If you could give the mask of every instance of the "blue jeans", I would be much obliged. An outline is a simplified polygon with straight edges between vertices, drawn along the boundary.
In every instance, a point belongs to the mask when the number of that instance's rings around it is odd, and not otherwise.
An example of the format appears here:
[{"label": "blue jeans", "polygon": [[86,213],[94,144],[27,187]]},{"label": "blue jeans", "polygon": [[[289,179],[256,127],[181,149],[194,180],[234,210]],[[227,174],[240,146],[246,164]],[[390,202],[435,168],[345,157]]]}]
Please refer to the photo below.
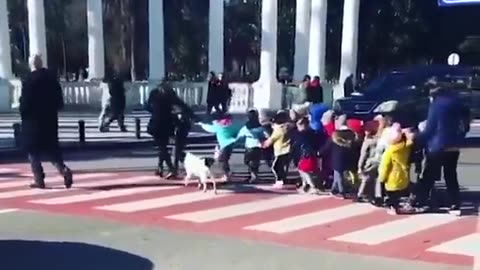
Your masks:
[{"label": "blue jeans", "polygon": [[336,170],[334,170],[333,175],[333,182],[331,190],[333,192],[337,191],[340,194],[344,194],[344,185],[343,187],[344,179],[343,172],[340,172]]}]

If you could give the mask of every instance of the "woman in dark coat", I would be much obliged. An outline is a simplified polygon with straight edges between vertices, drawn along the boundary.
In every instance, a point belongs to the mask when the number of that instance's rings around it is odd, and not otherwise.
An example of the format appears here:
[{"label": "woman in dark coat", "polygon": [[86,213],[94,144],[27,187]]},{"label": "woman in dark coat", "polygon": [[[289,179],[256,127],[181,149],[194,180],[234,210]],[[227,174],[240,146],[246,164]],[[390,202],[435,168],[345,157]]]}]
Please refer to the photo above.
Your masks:
[{"label": "woman in dark coat", "polygon": [[59,144],[58,131],[58,112],[64,107],[62,89],[55,75],[43,67],[42,58],[38,55],[31,57],[32,71],[24,79],[22,83],[22,91],[20,101],[20,112],[22,124],[23,145],[28,155],[34,177],[34,182],[30,186],[33,188],[45,188],[45,184],[44,180],[45,176],[41,162],[42,156],[47,156],[52,163],[63,177],[66,188],[70,188],[73,183],[71,170],[64,163]]},{"label": "woman in dark coat", "polygon": [[176,176],[176,169],[173,165],[170,154],[168,150],[169,139],[174,135],[177,120],[175,115],[173,113],[174,105],[184,110],[189,110],[188,106],[177,96],[170,85],[166,82],[163,82],[158,88],[151,91],[147,104],[146,109],[152,114],[148,124],[147,131],[154,139],[159,149],[158,158],[158,168],[155,174],[163,178],[163,166],[165,162],[169,170],[169,174],[167,174],[166,178],[172,178]]},{"label": "woman in dark coat", "polygon": [[210,78],[208,83],[207,102],[207,115],[211,115],[212,108],[215,108],[216,112],[220,112],[220,103],[223,97],[221,93],[221,83],[214,72],[210,72]]}]

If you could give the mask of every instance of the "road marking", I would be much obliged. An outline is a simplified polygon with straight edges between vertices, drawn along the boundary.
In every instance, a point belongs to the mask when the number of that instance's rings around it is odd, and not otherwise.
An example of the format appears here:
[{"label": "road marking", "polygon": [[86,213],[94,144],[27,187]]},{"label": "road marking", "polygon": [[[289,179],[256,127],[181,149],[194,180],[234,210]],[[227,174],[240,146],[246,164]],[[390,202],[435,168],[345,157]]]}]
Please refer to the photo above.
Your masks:
[{"label": "road marking", "polygon": [[238,204],[201,211],[192,212],[169,216],[167,218],[171,219],[195,222],[198,223],[210,222],[235,217],[280,208],[310,202],[329,197],[311,196],[304,196],[294,194],[296,195],[289,195],[281,196],[269,199]]},{"label": "road marking", "polygon": [[373,226],[364,229],[329,239],[330,240],[369,245],[375,245],[390,241],[413,234],[420,231],[425,230],[459,220],[459,218],[448,214],[430,214],[426,215],[415,215],[410,217]]},{"label": "road marking", "polygon": [[[95,182],[84,183],[74,184],[74,188],[71,190],[75,190],[79,188],[97,188],[106,186],[123,185],[139,183],[147,181],[152,181],[159,178],[152,176],[141,176],[139,177],[134,177],[115,179],[106,180]],[[65,189],[57,188],[59,189],[33,189],[10,191],[4,192],[0,192],[0,199],[5,199],[30,196],[55,193],[68,191]]]},{"label": "road marking", "polygon": [[0,214],[3,214],[10,213],[18,211],[18,209],[0,209]]},{"label": "road marking", "polygon": [[142,200],[116,204],[97,207],[96,209],[118,212],[129,213],[148,210],[155,209],[177,205],[182,204],[194,203],[195,202],[220,198],[228,196],[234,192],[226,190],[219,190],[217,196],[211,191],[204,193],[200,191],[198,192],[188,193],[157,198]]},{"label": "road marking", "polygon": [[96,192],[88,194],[80,194],[46,199],[36,200],[29,201],[30,203],[52,205],[60,205],[77,203],[97,200],[118,197],[130,195],[135,194],[140,194],[158,191],[176,189],[181,188],[178,186],[159,186],[155,187],[148,187],[132,188],[116,190],[104,191]]},{"label": "road marking", "polygon": [[14,168],[0,168],[0,174],[8,174],[17,173],[21,171],[21,170]]},{"label": "road marking", "polygon": [[[91,173],[89,174],[82,174],[74,175],[74,181],[79,180],[84,180],[93,178],[110,177],[115,176],[118,174],[106,173]],[[0,182],[0,189],[11,188],[27,186],[28,184],[27,179],[23,179],[25,180],[14,181],[4,182]],[[62,176],[56,176],[54,177],[46,178],[47,185],[48,184],[60,183],[64,181]]]},{"label": "road marking", "polygon": [[480,257],[480,233],[476,233],[467,235],[439,245],[429,248],[427,251],[442,253],[454,254],[458,255],[469,256],[476,258]]},{"label": "road marking", "polygon": [[370,213],[378,210],[369,205],[357,204],[353,204],[351,205],[343,206],[331,209],[319,211],[303,215],[296,216],[280,220],[247,227],[244,229],[275,233],[280,234],[296,231],[315,226],[326,224],[353,217]]}]

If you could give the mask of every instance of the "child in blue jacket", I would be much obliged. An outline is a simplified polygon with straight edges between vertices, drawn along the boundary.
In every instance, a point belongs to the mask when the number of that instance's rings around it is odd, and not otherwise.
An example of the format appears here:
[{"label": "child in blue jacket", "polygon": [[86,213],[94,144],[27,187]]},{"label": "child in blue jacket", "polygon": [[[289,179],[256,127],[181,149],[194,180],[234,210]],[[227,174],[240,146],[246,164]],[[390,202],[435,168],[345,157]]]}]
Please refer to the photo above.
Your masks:
[{"label": "child in blue jacket", "polygon": [[231,115],[225,114],[220,117],[220,119],[213,121],[213,124],[199,123],[199,124],[206,132],[215,133],[218,144],[218,155],[217,160],[224,173],[224,180],[230,180],[231,174],[229,163],[230,158],[233,152],[234,147],[237,140],[237,135],[241,127],[237,124],[233,123]]},{"label": "child in blue jacket", "polygon": [[266,139],[267,135],[266,131],[262,126],[259,120],[259,116],[257,110],[250,110],[247,114],[247,121],[245,125],[240,131],[237,137],[238,140],[245,139],[245,148],[244,163],[248,166],[249,172],[249,182],[253,182],[257,180],[262,152],[262,142]]}]

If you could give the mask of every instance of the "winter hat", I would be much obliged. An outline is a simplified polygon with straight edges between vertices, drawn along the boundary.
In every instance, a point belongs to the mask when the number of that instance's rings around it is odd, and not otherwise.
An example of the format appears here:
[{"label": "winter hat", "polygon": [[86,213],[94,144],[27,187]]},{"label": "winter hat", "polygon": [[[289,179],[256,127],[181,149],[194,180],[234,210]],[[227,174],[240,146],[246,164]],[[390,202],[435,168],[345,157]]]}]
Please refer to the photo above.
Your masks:
[{"label": "winter hat", "polygon": [[327,110],[322,116],[321,121],[323,125],[325,125],[329,124],[333,121],[334,115],[334,111],[332,110]]},{"label": "winter hat", "polygon": [[392,144],[396,144],[400,142],[402,140],[403,134],[401,126],[399,123],[394,123],[388,130],[388,136],[387,138],[389,143]]},{"label": "winter hat", "polygon": [[378,130],[379,125],[378,121],[367,121],[364,125],[363,127],[365,131],[367,131],[372,134],[376,134]]},{"label": "winter hat", "polygon": [[353,131],[354,133],[359,134],[363,134],[364,130],[363,129],[363,121],[362,121],[358,119],[348,119],[346,122],[347,125],[349,129]]},{"label": "winter hat", "polygon": [[344,129],[344,127],[347,127],[347,116],[345,115],[340,115],[336,120],[335,125],[337,130],[338,129]]}]

